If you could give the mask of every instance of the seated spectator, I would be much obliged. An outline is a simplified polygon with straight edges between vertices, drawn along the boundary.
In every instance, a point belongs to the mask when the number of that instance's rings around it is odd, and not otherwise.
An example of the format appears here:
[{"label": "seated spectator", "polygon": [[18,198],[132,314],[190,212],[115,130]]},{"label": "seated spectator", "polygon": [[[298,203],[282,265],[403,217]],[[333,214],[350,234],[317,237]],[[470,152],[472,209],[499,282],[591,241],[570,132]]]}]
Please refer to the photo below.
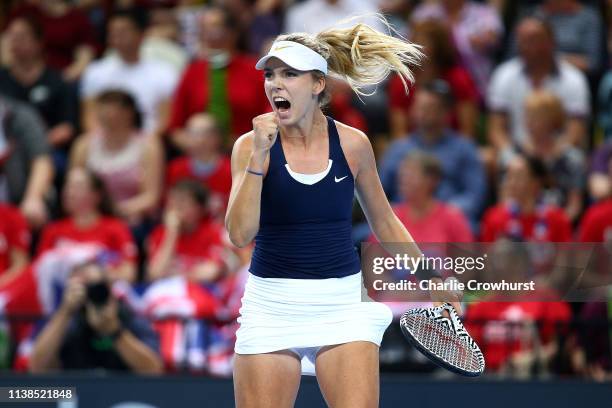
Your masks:
[{"label": "seated spectator", "polygon": [[483,4],[470,0],[442,0],[444,1],[424,2],[415,9],[411,16],[412,23],[433,19],[443,22],[451,28],[455,44],[461,59],[465,64],[479,90],[481,96],[485,95],[493,65],[495,53],[503,32],[503,25],[496,9],[488,4]]},{"label": "seated spectator", "polygon": [[189,138],[185,131],[186,122],[194,113],[207,112],[213,115],[226,138],[223,142],[224,149],[229,150],[238,136],[252,130],[252,118],[269,110],[269,105],[263,89],[263,75],[255,69],[255,60],[249,56],[237,52],[237,34],[234,29],[235,23],[232,15],[222,8],[212,7],[204,11],[200,19],[200,32],[203,50],[203,54],[188,65],[182,76],[173,100],[169,128],[172,134],[172,142],[182,151]]},{"label": "seated spectator", "polygon": [[58,247],[92,243],[100,244],[113,257],[118,258],[111,263],[115,266],[107,268],[110,273],[110,280],[124,279],[129,282],[133,282],[136,276],[135,261],[137,255],[135,246],[127,226],[123,221],[112,216],[112,209],[102,180],[86,169],[81,167],[74,167],[68,172],[62,196],[62,203],[67,217],[48,224],[43,228],[38,248],[39,255]]},{"label": "seated spectator", "polygon": [[45,56],[47,64],[54,69],[61,70],[64,79],[71,82],[77,81],[90,62],[94,59],[96,52],[95,34],[86,14],[73,5],[67,0],[50,0],[38,2],[24,2],[15,8],[9,17],[9,21],[16,17],[30,16],[39,24],[45,40]]},{"label": "seated spectator", "polygon": [[444,24],[438,21],[428,20],[415,24],[411,31],[411,41],[423,46],[423,51],[427,57],[423,61],[419,69],[415,70],[415,81],[407,95],[399,75],[392,77],[389,83],[389,106],[391,135],[395,138],[405,136],[413,127],[408,116],[414,100],[415,88],[440,78],[449,84],[455,103],[451,112],[451,126],[465,136],[475,137],[480,98],[479,93],[470,75],[458,61],[452,40],[451,34]]},{"label": "seated spectator", "polygon": [[29,262],[30,234],[26,220],[21,214],[18,209],[0,202],[0,293],[7,283],[12,281],[25,269]]},{"label": "seated spectator", "polygon": [[[151,316],[164,317],[178,317],[182,319],[156,323],[155,328],[160,333],[162,359],[170,370],[185,368],[199,372],[203,370],[225,376],[231,375],[231,364],[235,339],[237,308],[237,299],[242,295],[245,274],[235,274],[240,262],[225,244],[223,227],[207,216],[207,192],[198,181],[182,180],[170,189],[163,224],[153,231],[149,240],[147,279],[153,282],[144,294],[146,309]],[[227,323],[203,320],[212,317]]]},{"label": "seated spectator", "polygon": [[224,216],[231,187],[231,167],[230,158],[221,152],[221,144],[222,136],[221,131],[211,114],[200,113],[192,116],[186,124],[186,133],[190,138],[185,140],[185,151],[189,155],[172,160],[168,165],[166,180],[166,188],[171,188],[179,181],[185,179],[192,179],[200,181],[210,193],[210,207],[211,215],[216,218]]},{"label": "seated spectator", "polygon": [[92,262],[76,268],[71,275],[64,291],[62,303],[38,335],[34,343],[29,362],[30,372],[41,373],[63,369],[81,370],[102,368],[107,370],[128,371],[143,374],[158,374],[162,372],[162,363],[158,355],[159,343],[157,337],[146,321],[138,317],[113,296],[104,267],[98,263]]},{"label": "seated spectator", "polygon": [[223,229],[221,225],[211,220],[207,210],[208,192],[200,183],[190,180],[183,180],[174,185],[170,190],[164,215],[164,223],[156,228],[149,237],[149,261],[147,278],[151,281],[178,274],[200,283],[210,283],[216,281],[222,274],[225,268],[224,255]]},{"label": "seated spectator", "polygon": [[553,205],[547,204],[542,201],[544,187],[548,178],[546,167],[540,160],[521,155],[516,155],[509,164],[501,188],[501,202],[487,210],[483,216],[481,230],[481,241],[486,242],[492,242],[502,238],[518,241],[557,242],[571,242],[572,234],[571,224],[563,210]]},{"label": "seated spectator", "polygon": [[93,62],[84,72],[81,85],[81,90],[83,125],[88,132],[101,123],[96,123],[95,108],[94,103],[97,96],[104,91],[120,89],[133,95],[143,116],[143,130],[149,135],[160,135],[166,130],[169,102],[175,87],[177,78],[172,68],[161,62],[143,59],[140,55],[140,49],[146,24],[134,13],[136,12],[118,12],[109,18],[108,27],[108,47],[116,52],[100,60]]},{"label": "seated spectator", "polygon": [[452,205],[439,201],[434,195],[443,176],[442,164],[433,156],[429,154],[413,151],[404,160],[400,167],[398,176],[399,190],[403,200],[392,209],[402,223],[407,229],[416,242],[432,243],[441,242],[445,243],[462,242],[470,242],[474,240],[468,221],[461,211]]},{"label": "seated spectator", "polygon": [[77,121],[77,102],[74,94],[67,83],[62,79],[61,74],[48,66],[44,60],[43,33],[41,29],[33,19],[24,17],[16,17],[7,28],[8,44],[11,60],[10,66],[6,68],[0,68],[0,88],[3,94],[32,106],[44,120],[46,126],[48,143],[53,146],[54,162],[58,174],[63,174],[67,164],[67,147],[75,133]]},{"label": "seated spectator", "polygon": [[598,73],[602,66],[604,30],[601,18],[597,10],[590,6],[582,4],[577,0],[545,0],[530,13],[544,19],[550,24],[554,32],[559,53],[564,60],[586,73]]},{"label": "seated spectator", "polygon": [[110,90],[98,95],[96,110],[100,124],[99,128],[79,138],[75,144],[71,153],[71,167],[86,167],[103,180],[116,212],[132,226],[140,225],[157,210],[160,196],[163,173],[163,153],[159,140],[145,137],[140,131],[141,119],[135,100],[131,95],[122,91]]},{"label": "seated spectator", "polygon": [[435,156],[442,163],[443,173],[436,194],[439,200],[457,206],[473,222],[477,220],[486,192],[485,175],[475,144],[448,127],[447,119],[452,100],[449,87],[445,82],[439,80],[424,85],[417,90],[414,104],[415,132],[393,143],[388,147],[380,167],[380,176],[384,189],[391,200],[397,202],[400,197],[397,187],[397,175],[400,164],[406,155],[414,150],[422,150]]},{"label": "seated spectator", "polygon": [[551,27],[543,21],[532,17],[527,17],[519,23],[516,33],[519,52],[519,56],[500,65],[494,72],[488,92],[488,107],[491,112],[489,119],[488,129],[490,144],[496,149],[498,160],[501,164],[508,163],[512,156],[514,147],[524,147],[527,137],[524,107],[525,99],[535,89],[545,89],[555,94],[561,101],[568,119],[561,136],[562,143],[582,148],[586,141],[587,119],[590,113],[590,100],[588,84],[585,75],[575,67],[555,56],[555,40]]},{"label": "seated spectator", "polygon": [[54,169],[47,138],[44,130],[44,126],[39,116],[29,107],[0,95],[0,202],[7,202],[18,206],[31,227],[37,228],[43,225],[48,219],[48,212],[46,200],[50,194],[54,173]]},{"label": "seated spectator", "polygon": [[[549,372],[556,356],[563,352],[558,346],[560,337],[566,337],[572,314],[568,303],[560,300],[560,296],[552,290],[546,287],[543,280],[536,284],[536,290],[516,293],[511,300],[506,293],[483,293],[478,301],[472,301],[466,310],[465,319],[466,328],[481,348],[486,360],[487,370],[509,374],[523,378],[528,377],[534,368],[539,368],[542,373]],[[508,282],[524,282],[528,270],[534,265],[528,247],[505,241],[501,241],[491,245],[489,260],[495,260],[496,267],[494,273],[496,281],[503,279]]]},{"label": "seated spectator", "polygon": [[525,104],[525,115],[528,138],[524,147],[525,153],[540,160],[545,164],[551,180],[544,193],[544,201],[564,209],[567,216],[573,221],[581,214],[583,203],[583,192],[586,183],[585,178],[586,162],[582,151],[570,145],[564,144],[559,134],[564,130],[565,116],[561,102],[553,93],[543,90],[536,91],[527,97]]}]

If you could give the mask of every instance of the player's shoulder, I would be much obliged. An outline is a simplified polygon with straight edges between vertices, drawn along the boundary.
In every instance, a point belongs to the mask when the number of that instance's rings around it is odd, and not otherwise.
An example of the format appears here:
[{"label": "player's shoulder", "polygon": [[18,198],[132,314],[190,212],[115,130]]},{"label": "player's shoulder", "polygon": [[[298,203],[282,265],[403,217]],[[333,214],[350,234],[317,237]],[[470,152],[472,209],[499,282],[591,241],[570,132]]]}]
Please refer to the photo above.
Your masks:
[{"label": "player's shoulder", "polygon": [[252,130],[237,138],[232,147],[231,159],[233,163],[237,163],[236,160],[240,161],[245,160],[250,155],[253,150],[254,142],[254,131]]},{"label": "player's shoulder", "polygon": [[255,132],[252,130],[246,133],[245,133],[238,137],[234,143],[232,151],[234,155],[238,151],[242,151],[246,149],[251,149],[253,145],[254,138]]}]

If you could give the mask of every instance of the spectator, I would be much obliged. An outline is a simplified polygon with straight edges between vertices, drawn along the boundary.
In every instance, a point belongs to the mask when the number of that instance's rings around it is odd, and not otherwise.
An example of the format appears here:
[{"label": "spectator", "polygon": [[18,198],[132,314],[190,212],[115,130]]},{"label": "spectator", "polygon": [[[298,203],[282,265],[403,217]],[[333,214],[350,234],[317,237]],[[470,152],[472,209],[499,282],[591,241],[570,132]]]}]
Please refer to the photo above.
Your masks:
[{"label": "spectator", "polygon": [[15,8],[9,19],[24,16],[30,16],[39,23],[45,40],[45,55],[47,64],[54,69],[61,70],[65,80],[72,82],[78,80],[89,63],[94,59],[96,51],[95,34],[87,16],[77,8],[72,6],[68,0],[49,0],[37,2],[25,2]]},{"label": "spectator", "polygon": [[229,157],[221,152],[222,133],[211,114],[200,113],[192,116],[188,121],[186,127],[186,133],[189,137],[185,142],[185,149],[188,155],[184,157],[177,158],[169,163],[166,179],[166,187],[171,188],[179,181],[185,179],[192,179],[200,181],[211,193],[209,208],[213,217],[224,217],[225,211],[231,188],[231,165]]},{"label": "spectator", "polygon": [[113,296],[103,266],[97,263],[89,263],[75,269],[70,277],[64,292],[62,303],[36,338],[30,359],[29,368],[34,373],[42,373],[60,369],[90,369],[101,368],[110,370],[127,371],[143,374],[158,374],[162,372],[162,364],[158,354],[158,339],[146,321],[139,318]]},{"label": "spectator", "polygon": [[[162,344],[162,357],[168,368],[185,367],[195,371],[205,370],[218,375],[231,375],[231,364],[235,339],[237,309],[236,301],[243,292],[243,277],[234,274],[239,262],[225,244],[223,227],[208,216],[206,190],[200,183],[190,180],[181,180],[171,189],[168,198],[163,225],[158,226],[150,236],[148,256],[148,280],[153,281],[144,296],[147,308],[153,316],[180,316],[182,320],[156,323]],[[225,324],[203,320],[212,316],[229,322]]]},{"label": "spectator", "polygon": [[76,142],[71,153],[71,167],[86,167],[103,180],[117,213],[125,219],[133,227],[140,225],[156,211],[160,196],[163,173],[163,153],[160,142],[156,139],[148,138],[140,132],[141,118],[135,100],[126,92],[111,89],[100,94],[96,102],[96,111],[100,125],[98,129],[83,136]]},{"label": "spectator", "polygon": [[479,90],[481,95],[485,95],[493,65],[493,57],[503,32],[503,25],[496,9],[490,5],[482,4],[469,0],[443,0],[434,2],[425,2],[415,10],[412,16],[413,23],[431,19],[440,20],[451,28],[455,44],[461,58],[464,62]]},{"label": "spectator", "polygon": [[282,32],[285,2],[284,0],[233,0],[231,1],[219,2],[234,18],[237,24],[234,28],[239,34],[239,42],[242,48],[250,54],[255,55],[266,52],[267,48],[264,50],[268,42],[272,40]]},{"label": "spectator", "polygon": [[63,219],[47,224],[43,229],[38,247],[38,254],[42,255],[46,251],[62,246],[74,246],[83,243],[93,243],[100,244],[113,258],[113,266],[108,268],[111,280],[123,279],[129,282],[134,282],[136,275],[135,261],[137,253],[129,230],[122,220],[112,216],[112,209],[102,180],[86,169],[81,167],[74,167],[68,172],[62,196],[62,203],[67,217]]},{"label": "spectator", "polygon": [[583,193],[586,182],[586,163],[582,151],[572,146],[561,143],[559,135],[564,129],[565,116],[561,102],[553,93],[541,89],[528,96],[525,102],[525,115],[528,138],[525,145],[525,152],[544,163],[551,178],[551,182],[544,192],[544,201],[563,208],[570,220],[575,221],[582,212]]},{"label": "spectator", "polygon": [[156,228],[149,238],[149,251],[148,280],[154,280],[178,274],[200,283],[210,283],[216,281],[224,271],[223,254],[224,250],[223,237],[223,228],[209,217],[207,209],[208,193],[200,183],[190,180],[184,180],[179,182],[171,188],[164,216],[164,225]]},{"label": "spectator", "polygon": [[[483,293],[478,302],[472,302],[467,309],[465,317],[466,327],[474,339],[480,346],[485,358],[488,370],[525,378],[536,368],[541,373],[549,372],[555,356],[564,351],[559,348],[560,338],[567,335],[567,329],[572,317],[570,305],[560,300],[560,296],[552,290],[545,287],[545,280],[537,282],[535,290],[514,294],[512,298],[502,292]],[[489,274],[497,282],[501,276],[507,282],[525,282],[534,261],[528,247],[510,242],[500,241],[491,245],[489,261],[494,261],[495,269]]]},{"label": "spectator", "polygon": [[399,76],[394,76],[389,83],[389,100],[391,137],[404,137],[411,128],[408,113],[414,101],[414,89],[422,84],[441,79],[447,82],[451,88],[453,97],[456,103],[451,113],[451,126],[462,134],[474,138],[479,114],[479,93],[469,73],[458,63],[450,32],[441,22],[430,20],[414,24],[411,34],[411,41],[423,46],[423,51],[428,57],[422,63],[420,68],[414,72],[416,80],[408,95]]},{"label": "spectator", "polygon": [[459,209],[450,204],[444,203],[436,199],[434,195],[443,176],[442,166],[439,160],[429,154],[413,151],[408,156],[401,164],[398,175],[399,183],[399,190],[403,200],[392,209],[408,230],[416,242],[432,243],[439,242],[445,243],[462,242],[473,242],[473,237],[468,220]]},{"label": "spectator", "polygon": [[150,135],[161,135],[166,128],[169,105],[169,101],[174,90],[177,78],[171,67],[161,62],[146,60],[140,57],[140,51],[145,25],[135,12],[124,11],[115,13],[108,21],[108,46],[117,52],[97,61],[92,63],[84,73],[81,86],[83,125],[87,131],[92,130],[96,124],[94,103],[96,96],[105,91],[113,89],[120,89],[130,93],[134,96],[143,115],[143,130]]},{"label": "spectator", "polygon": [[31,18],[17,17],[9,25],[7,31],[9,51],[11,55],[11,65],[7,68],[0,68],[0,88],[3,94],[34,107],[44,120],[46,125],[48,142],[53,146],[54,162],[58,174],[63,174],[66,167],[67,157],[67,147],[75,133],[77,120],[77,103],[70,87],[62,78],[60,73],[49,67],[44,60],[43,33],[38,25]]},{"label": "spectator", "polygon": [[31,108],[13,100],[0,96],[0,201],[18,205],[31,227],[38,228],[46,222],[48,215],[46,200],[50,191],[54,173],[54,168],[50,154],[50,150],[41,119]]},{"label": "spectator", "polygon": [[546,0],[531,13],[546,20],[550,25],[554,32],[557,48],[562,58],[567,62],[586,73],[598,73],[602,67],[604,29],[601,18],[597,11],[590,6],[581,4],[579,0]]},{"label": "spectator", "polygon": [[206,111],[214,116],[225,135],[229,135],[223,142],[223,146],[227,149],[231,148],[234,139],[252,129],[251,119],[266,111],[269,107],[263,89],[263,76],[255,68],[255,59],[236,51],[237,34],[234,30],[235,24],[232,16],[223,8],[211,7],[203,13],[200,20],[201,38],[205,54],[188,65],[183,74],[174,97],[171,114],[170,125],[172,141],[182,150],[189,138],[184,129],[187,121],[193,114]]},{"label": "spectator", "polygon": [[439,80],[422,86],[415,94],[414,113],[416,131],[404,138],[394,142],[389,146],[380,166],[381,181],[387,194],[392,201],[396,201],[400,198],[397,188],[397,173],[401,162],[408,153],[418,149],[432,154],[442,163],[443,175],[435,196],[440,200],[456,206],[474,223],[481,209],[486,191],[484,171],[475,145],[465,137],[448,128],[447,119],[452,101],[448,84]]},{"label": "spectator", "polygon": [[555,56],[554,34],[548,24],[535,18],[527,17],[519,23],[516,34],[520,55],[500,65],[494,72],[488,92],[488,106],[491,112],[489,119],[489,139],[492,146],[496,149],[498,157],[502,164],[507,163],[512,156],[515,147],[523,147],[527,138],[524,116],[524,100],[535,89],[546,89],[559,96],[568,117],[560,142],[582,147],[585,141],[588,115],[590,111],[589,90],[585,76],[576,68]]},{"label": "spectator", "polygon": [[543,188],[548,178],[546,167],[540,160],[520,155],[516,155],[510,162],[502,186],[502,202],[488,209],[483,216],[481,234],[482,242],[492,242],[502,238],[518,241],[555,242],[570,242],[572,236],[571,223],[563,211],[558,207],[542,202]]},{"label": "spectator", "polygon": [[248,51],[252,54],[260,54],[264,48],[266,43],[277,36],[282,33],[282,28],[284,12],[282,0],[257,0],[253,6],[246,30],[248,38]]},{"label": "spectator", "polygon": [[[285,32],[307,32],[315,34],[333,26],[337,26],[338,21],[345,19],[352,16],[362,16],[379,12],[376,3],[366,0],[307,0],[302,2],[296,2],[287,9],[285,21]],[[376,30],[384,32],[385,28],[375,18],[361,17],[357,18],[363,22],[370,25]]]},{"label": "spectator", "polygon": [[12,281],[25,269],[29,262],[30,234],[26,221],[17,208],[4,204],[0,203],[0,293],[7,283]]},{"label": "spectator", "polygon": [[588,182],[589,186],[589,194],[593,200],[598,201],[606,198],[612,195],[612,180],[609,176],[610,172],[610,166],[612,166],[612,139],[610,139],[592,154],[590,173]]}]

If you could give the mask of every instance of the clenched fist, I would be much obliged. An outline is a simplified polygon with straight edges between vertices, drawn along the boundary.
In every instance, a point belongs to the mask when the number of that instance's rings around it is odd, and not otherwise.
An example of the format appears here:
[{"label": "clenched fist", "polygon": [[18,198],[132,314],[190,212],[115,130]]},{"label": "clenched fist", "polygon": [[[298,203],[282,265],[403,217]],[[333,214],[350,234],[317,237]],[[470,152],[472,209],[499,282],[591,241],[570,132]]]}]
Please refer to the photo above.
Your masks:
[{"label": "clenched fist", "polygon": [[253,119],[254,139],[254,151],[269,151],[274,144],[278,133],[278,117],[276,113],[272,112],[264,114],[258,116]]}]

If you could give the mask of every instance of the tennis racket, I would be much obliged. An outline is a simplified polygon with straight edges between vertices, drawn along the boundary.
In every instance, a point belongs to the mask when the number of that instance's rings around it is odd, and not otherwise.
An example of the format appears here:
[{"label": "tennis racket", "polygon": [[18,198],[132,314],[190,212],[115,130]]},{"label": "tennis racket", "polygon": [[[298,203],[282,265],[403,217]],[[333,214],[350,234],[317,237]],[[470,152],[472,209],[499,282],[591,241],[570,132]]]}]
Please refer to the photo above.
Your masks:
[{"label": "tennis racket", "polygon": [[[455,373],[466,376],[475,377],[483,373],[485,366],[484,356],[476,343],[468,333],[461,322],[454,308],[448,303],[436,307],[411,309],[404,313],[400,320],[401,330],[409,342],[422,353],[438,365]],[[447,311],[450,318],[444,316],[443,311]]]}]

